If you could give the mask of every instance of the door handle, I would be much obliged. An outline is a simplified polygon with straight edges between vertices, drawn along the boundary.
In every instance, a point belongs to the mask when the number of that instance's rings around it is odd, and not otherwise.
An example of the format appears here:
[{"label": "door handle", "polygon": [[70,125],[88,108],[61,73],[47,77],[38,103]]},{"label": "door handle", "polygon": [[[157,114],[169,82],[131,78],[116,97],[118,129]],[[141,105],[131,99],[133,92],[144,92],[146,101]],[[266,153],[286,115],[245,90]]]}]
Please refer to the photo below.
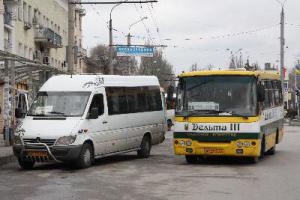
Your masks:
[{"label": "door handle", "polygon": [[104,124],[105,124],[109,123],[106,121],[101,122]]}]

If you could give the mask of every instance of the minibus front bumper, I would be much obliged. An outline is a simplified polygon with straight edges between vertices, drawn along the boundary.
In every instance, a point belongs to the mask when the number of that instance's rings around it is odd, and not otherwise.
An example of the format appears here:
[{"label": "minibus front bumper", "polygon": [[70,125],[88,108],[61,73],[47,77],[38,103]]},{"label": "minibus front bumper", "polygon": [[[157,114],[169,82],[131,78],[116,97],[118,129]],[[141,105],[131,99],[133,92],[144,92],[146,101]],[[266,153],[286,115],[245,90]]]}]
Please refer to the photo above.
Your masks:
[{"label": "minibus front bumper", "polygon": [[56,146],[49,146],[43,143],[25,143],[27,144],[14,145],[13,148],[14,155],[20,159],[25,160],[29,160],[39,162],[46,162],[50,161],[63,162],[68,162],[76,160],[79,156],[83,145]]}]

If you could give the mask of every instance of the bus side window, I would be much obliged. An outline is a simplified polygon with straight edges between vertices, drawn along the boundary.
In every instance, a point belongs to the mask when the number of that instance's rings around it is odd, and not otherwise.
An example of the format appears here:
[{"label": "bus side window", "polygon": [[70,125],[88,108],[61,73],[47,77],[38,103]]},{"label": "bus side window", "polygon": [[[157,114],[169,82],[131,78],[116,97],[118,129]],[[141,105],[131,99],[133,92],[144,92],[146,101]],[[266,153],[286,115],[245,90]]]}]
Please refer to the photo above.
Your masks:
[{"label": "bus side window", "polygon": [[283,93],[281,83],[280,81],[277,81],[277,86],[279,90],[279,104],[282,105],[284,101],[283,99],[283,95],[282,91]]},{"label": "bus side window", "polygon": [[280,104],[279,87],[278,89],[278,86],[277,81],[272,81],[273,90],[274,94],[275,102],[275,106],[279,106]]},{"label": "bus side window", "polygon": [[272,82],[270,81],[265,81],[267,82],[267,86],[269,99],[269,107],[274,107],[275,103],[274,92],[272,85]]},{"label": "bus side window", "polygon": [[264,105],[264,109],[269,108],[270,107],[269,94],[267,86],[266,82],[267,83],[266,81],[262,81],[262,83],[265,89],[265,96]]}]

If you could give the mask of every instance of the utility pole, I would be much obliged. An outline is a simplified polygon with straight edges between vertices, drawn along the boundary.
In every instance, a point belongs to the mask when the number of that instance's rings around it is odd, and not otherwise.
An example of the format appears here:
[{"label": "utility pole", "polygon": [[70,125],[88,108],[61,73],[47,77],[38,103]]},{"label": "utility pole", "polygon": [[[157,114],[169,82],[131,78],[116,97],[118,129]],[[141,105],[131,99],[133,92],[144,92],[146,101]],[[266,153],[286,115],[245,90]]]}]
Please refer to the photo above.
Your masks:
[{"label": "utility pole", "polygon": [[127,45],[130,46],[131,46],[131,37],[132,37],[130,33],[128,33],[127,38]]},{"label": "utility pole", "polygon": [[282,88],[284,88],[284,69],[285,65],[284,58],[285,60],[284,54],[285,54],[284,50],[285,44],[285,18],[284,7],[282,6],[281,16],[280,25],[281,29],[280,44],[280,75]]},{"label": "utility pole", "polygon": [[74,70],[75,58],[75,37],[74,39],[75,31],[75,18],[74,20],[75,14],[75,7],[76,5],[74,4],[69,0],[68,11],[68,49],[67,54],[68,72],[72,74],[73,74]]}]

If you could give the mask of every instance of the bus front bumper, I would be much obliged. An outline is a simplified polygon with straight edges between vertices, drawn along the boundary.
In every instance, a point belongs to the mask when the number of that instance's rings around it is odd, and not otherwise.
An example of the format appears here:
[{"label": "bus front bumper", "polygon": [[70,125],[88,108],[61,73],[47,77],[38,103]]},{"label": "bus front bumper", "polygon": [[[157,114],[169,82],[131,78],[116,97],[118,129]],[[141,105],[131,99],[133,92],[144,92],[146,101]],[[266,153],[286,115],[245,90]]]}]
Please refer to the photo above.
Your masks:
[{"label": "bus front bumper", "polygon": [[173,142],[174,144],[174,150],[176,155],[192,155],[215,156],[239,156],[256,157],[260,155],[260,151],[261,141],[260,139],[245,139],[228,142],[202,142],[189,139],[180,138],[176,139],[176,137]]}]

